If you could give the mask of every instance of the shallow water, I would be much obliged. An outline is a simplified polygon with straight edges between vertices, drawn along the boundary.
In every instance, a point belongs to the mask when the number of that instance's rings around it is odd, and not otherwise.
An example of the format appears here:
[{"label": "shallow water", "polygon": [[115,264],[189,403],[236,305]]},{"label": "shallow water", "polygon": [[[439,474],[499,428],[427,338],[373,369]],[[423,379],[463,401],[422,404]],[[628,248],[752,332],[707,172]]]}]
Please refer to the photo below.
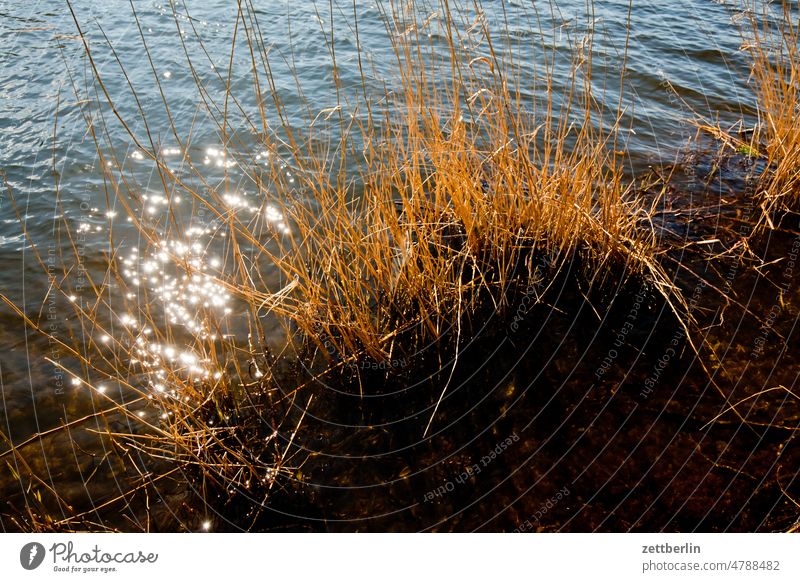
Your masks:
[{"label": "shallow water", "polygon": [[[76,288],[72,302],[48,295],[50,279],[76,267],[74,242],[88,270],[103,273],[106,256],[114,251],[131,262],[125,290],[119,285],[118,300],[138,304],[153,296],[168,308],[163,320],[176,360],[207,373],[190,348],[196,338],[215,332],[247,337],[247,317],[225,290],[203,280],[181,284],[180,269],[158,281],[148,274],[161,253],[138,238],[103,171],[82,110],[83,99],[112,101],[137,138],[148,144],[147,130],[173,168],[181,169],[183,155],[208,168],[209,184],[226,193],[218,205],[267,232],[291,236],[278,211],[252,193],[255,186],[238,164],[258,163],[259,135],[231,106],[228,152],[222,156],[222,133],[200,100],[194,75],[202,79],[210,97],[221,103],[227,81],[247,111],[256,107],[248,77],[249,55],[238,49],[229,65],[236,15],[235,3],[214,1],[174,6],[153,2],[137,4],[138,28],[127,2],[76,2],[72,8],[90,43],[107,95],[86,87],[91,68],[67,6],[45,2],[0,2],[0,148],[0,166],[10,187],[0,198],[0,290],[30,315],[44,313],[53,334],[100,342],[107,332],[73,329],[76,306],[84,308],[89,295]],[[319,527],[319,519],[346,529],[356,520],[366,520],[366,528],[390,528],[395,511],[416,506],[403,529],[516,529],[563,486],[571,493],[549,518],[567,529],[788,527],[786,510],[773,520],[769,504],[787,504],[772,486],[747,517],[726,513],[751,494],[745,485],[724,509],[724,518],[704,520],[700,514],[707,501],[685,492],[696,475],[739,462],[714,460],[702,467],[693,452],[698,436],[684,434],[682,424],[669,424],[649,442],[652,426],[668,417],[672,399],[647,401],[648,416],[627,417],[636,400],[605,399],[614,382],[586,393],[563,379],[591,377],[604,352],[597,347],[569,346],[550,367],[530,358],[519,363],[488,359],[485,382],[504,395],[518,385],[560,387],[557,405],[538,396],[521,399],[499,433],[496,423],[461,452],[462,459],[438,453],[463,446],[463,428],[368,469],[373,482],[401,482],[364,511],[357,492],[364,466],[309,464],[313,492],[297,487],[314,514],[286,520],[289,527]],[[626,1],[603,2],[588,16],[583,1],[482,3],[491,29],[508,31],[526,71],[541,63],[543,46],[558,49],[556,82],[563,82],[575,44],[591,21],[597,65],[595,96],[612,112],[622,103],[629,174],[640,175],[651,165],[669,164],[681,157],[695,130],[687,121],[698,116],[728,125],[753,119],[754,106],[739,31],[741,13],[732,2],[682,0],[666,2],[636,2],[629,16]],[[330,54],[324,41],[333,24],[341,85],[359,91],[357,46],[361,47],[371,89],[379,90],[391,60],[381,4],[358,3],[358,45],[354,33],[353,4],[301,2],[271,2],[256,10],[262,34],[273,57],[275,87],[297,128],[336,103]],[[91,397],[82,378],[59,372],[59,366],[75,369],[79,362],[29,329],[5,306],[0,305],[3,429],[15,443],[94,412],[103,402]],[[202,264],[203,273],[216,273],[225,266],[224,226],[189,201],[164,198],[158,174],[123,128],[111,118],[106,138],[147,195],[142,216],[159,228],[170,251]],[[84,446],[77,449],[57,432],[26,453],[45,482],[58,485],[81,511],[89,511],[123,491],[126,467],[105,468],[106,445],[83,435]],[[713,238],[720,231],[715,216],[737,216],[737,203],[723,209],[718,199],[743,194],[745,169],[731,167],[717,190],[705,187],[708,172],[702,159],[682,164],[671,205],[694,207],[700,198],[707,219],[662,224],[664,237]],[[522,441],[483,473],[488,493],[501,480],[491,504],[474,504],[476,489],[464,486],[435,511],[417,496],[437,487],[517,430]],[[726,369],[746,368],[751,386],[793,385],[794,378],[782,372],[784,352],[770,335],[772,378],[764,365],[745,366],[736,356],[747,342],[726,356]],[[736,273],[736,282],[757,317],[742,325],[746,335],[758,335],[759,319],[774,306],[772,289]],[[362,436],[340,435],[327,454],[350,456],[368,446],[394,451],[398,436],[370,429]],[[550,430],[589,431],[603,413],[617,419],[592,433],[591,444],[559,465],[572,449],[569,438],[547,439]],[[643,482],[657,492],[639,495],[641,521],[616,516],[614,499],[627,504],[627,487]],[[19,483],[4,465],[2,491],[16,510],[25,504]],[[665,460],[650,466],[619,442],[610,427],[627,433],[639,454]],[[412,485],[399,478],[412,463],[447,469],[428,471]],[[791,343],[794,311],[783,307],[775,328]],[[147,527],[133,511],[131,517],[111,519],[110,528],[139,529]],[[624,93],[614,90],[629,30]],[[695,370],[670,380],[676,386],[702,384]],[[169,209],[184,222],[180,238],[170,237]],[[557,423],[558,411],[572,411],[572,397],[589,408]],[[699,419],[715,416],[719,403],[704,403],[695,410]],[[676,479],[675,467],[691,457],[691,479]],[[259,265],[268,286],[282,286],[268,263]],[[697,281],[677,267],[676,276],[690,295]],[[774,454],[780,437],[741,464]],[[189,509],[178,520],[195,529],[202,520]],[[539,405],[549,412],[546,420],[524,421]],[[587,369],[574,373],[559,367],[577,358]],[[485,402],[472,421],[489,427]],[[168,125],[171,118],[178,136],[192,135],[181,149]],[[103,389],[125,398],[131,394],[111,382]],[[646,381],[651,360],[630,375]],[[792,235],[765,250],[791,249]],[[781,409],[791,425],[797,413],[788,402]],[[715,475],[711,491],[728,482]],[[267,108],[267,121],[277,127],[277,117]],[[523,97],[536,98],[535,90],[523,87]],[[36,244],[46,268],[39,264],[31,242]],[[658,513],[649,510],[662,502],[670,506]],[[692,498],[688,510],[674,500]],[[330,497],[328,487],[349,489]],[[540,451],[535,445],[540,438],[550,444]],[[4,517],[3,528],[20,527]],[[698,402],[708,386],[696,387]],[[29,240],[20,231],[19,211]],[[196,67],[188,68],[185,49]],[[503,512],[523,497],[520,507]],[[119,73],[121,62],[131,84]],[[71,243],[66,230],[79,233]],[[66,517],[70,508],[53,508]],[[139,110],[148,112],[146,128]],[[733,442],[739,433],[716,443]],[[665,519],[681,514],[671,526]]]}]

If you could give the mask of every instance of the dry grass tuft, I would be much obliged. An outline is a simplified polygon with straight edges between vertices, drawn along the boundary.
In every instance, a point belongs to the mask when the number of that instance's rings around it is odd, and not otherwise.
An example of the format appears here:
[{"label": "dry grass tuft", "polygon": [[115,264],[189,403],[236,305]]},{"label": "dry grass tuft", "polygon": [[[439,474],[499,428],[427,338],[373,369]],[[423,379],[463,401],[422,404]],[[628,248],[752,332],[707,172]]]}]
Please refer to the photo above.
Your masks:
[{"label": "dry grass tuft", "polygon": [[749,35],[745,47],[752,57],[752,78],[759,110],[759,122],[754,133],[751,150],[761,155],[766,162],[767,168],[762,178],[761,194],[763,198],[764,223],[772,227],[772,215],[777,211],[798,209],[800,204],[800,16],[790,3],[784,1],[779,13],[775,14],[767,3],[754,2],[748,6],[749,24]]},{"label": "dry grass tuft", "polygon": [[[462,323],[489,301],[497,311],[506,308],[515,289],[545,275],[536,271],[537,258],[546,257],[557,266],[580,259],[580,276],[593,283],[605,279],[611,266],[626,266],[628,274],[657,279],[652,233],[641,220],[647,216],[625,186],[615,146],[616,127],[604,128],[603,113],[591,98],[591,42],[573,64],[572,85],[565,95],[555,95],[547,79],[527,80],[546,89],[539,103],[524,102],[519,91],[522,80],[513,63],[498,57],[487,25],[479,21],[469,26],[484,38],[484,53],[461,55],[456,48],[457,31],[466,24],[456,15],[446,11],[440,24],[448,35],[450,55],[443,59],[421,32],[429,24],[406,14],[406,20],[393,20],[399,93],[393,97],[397,108],[380,117],[373,115],[355,128],[358,164],[355,178],[331,171],[331,163],[300,164],[299,174],[319,209],[284,205],[299,235],[277,257],[276,264],[292,282],[290,289],[270,304],[328,353],[345,362],[365,357],[379,362],[413,354],[421,345],[460,333]],[[358,194],[342,186],[357,183]]]}]

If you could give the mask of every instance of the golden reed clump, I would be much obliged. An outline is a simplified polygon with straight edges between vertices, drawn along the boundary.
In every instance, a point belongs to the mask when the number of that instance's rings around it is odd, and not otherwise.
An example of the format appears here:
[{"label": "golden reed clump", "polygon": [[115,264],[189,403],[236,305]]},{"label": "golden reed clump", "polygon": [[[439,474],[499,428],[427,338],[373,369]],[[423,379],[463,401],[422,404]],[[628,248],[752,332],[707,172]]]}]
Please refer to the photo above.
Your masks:
[{"label": "golden reed clump", "polygon": [[776,210],[798,210],[800,205],[800,17],[796,7],[785,1],[776,14],[768,3],[751,2],[747,5],[749,20],[748,32],[745,47],[752,59],[751,75],[758,106],[759,122],[754,133],[754,148],[762,154],[766,162],[767,168],[762,178],[761,193],[765,224],[772,226],[772,216]]},{"label": "golden reed clump", "polygon": [[[450,333],[479,306],[489,302],[502,310],[513,285],[534,280],[536,257],[548,256],[556,263],[569,263],[580,256],[580,276],[589,281],[602,279],[610,265],[624,265],[630,273],[665,282],[653,258],[653,233],[645,226],[647,213],[632,197],[623,180],[614,122],[607,128],[604,113],[591,97],[591,38],[573,61],[571,83],[558,95],[549,79],[526,79],[513,58],[500,56],[485,19],[467,22],[443,3],[437,21],[419,21],[415,10],[398,11],[392,21],[398,92],[391,97],[396,108],[351,124],[336,152],[354,151],[358,168],[355,177],[333,169],[339,160],[297,155],[297,168],[316,208],[284,205],[298,234],[276,257],[276,263],[293,284],[269,305],[289,318],[308,337],[345,360],[365,356],[381,362]],[[460,45],[469,30],[482,39],[479,47],[466,55]],[[437,25],[447,48],[430,44],[426,29]],[[523,100],[523,83],[542,88],[537,101]]]}]

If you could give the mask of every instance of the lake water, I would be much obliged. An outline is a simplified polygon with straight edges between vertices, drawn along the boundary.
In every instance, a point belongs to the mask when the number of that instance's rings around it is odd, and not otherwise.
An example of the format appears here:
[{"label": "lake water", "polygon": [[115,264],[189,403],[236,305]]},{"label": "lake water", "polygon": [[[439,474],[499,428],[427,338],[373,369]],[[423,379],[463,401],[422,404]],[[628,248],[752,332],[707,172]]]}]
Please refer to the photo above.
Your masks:
[{"label": "lake water", "polygon": [[[0,165],[9,186],[0,195],[0,292],[71,345],[115,340],[114,327],[130,323],[111,315],[109,305],[90,305],[90,276],[70,280],[72,299],[54,298],[51,282],[77,273],[76,252],[89,273],[102,273],[110,253],[123,261],[125,283],[102,281],[114,290],[114,307],[160,300],[164,329],[152,332],[168,338],[187,367],[208,372],[185,345],[213,333],[247,336],[248,320],[225,288],[203,281],[180,283],[179,272],[158,282],[146,273],[163,251],[141,239],[103,169],[103,163],[127,166],[147,199],[141,202],[141,217],[162,235],[167,250],[198,261],[205,273],[218,273],[225,265],[221,223],[188,200],[166,199],[158,173],[106,106],[107,134],[94,125],[103,150],[117,153],[101,160],[85,115],[87,100],[113,104],[136,138],[157,150],[178,173],[185,155],[207,168],[208,187],[220,192],[219,207],[250,220],[266,215],[258,227],[283,236],[293,235],[277,209],[255,196],[250,169],[262,158],[258,127],[251,127],[239,110],[256,111],[249,54],[240,45],[231,58],[231,47],[253,21],[237,18],[236,2],[217,0],[181,3],[136,2],[134,15],[128,2],[79,0],[71,4],[107,93],[90,84],[92,69],[68,5],[58,2],[0,0]],[[696,130],[688,121],[700,117],[727,125],[754,120],[755,102],[748,84],[748,57],[741,49],[742,12],[735,1],[685,0],[634,3],[615,0],[599,3],[588,16],[584,1],[535,2],[487,0],[481,4],[489,27],[519,42],[523,71],[542,61],[542,43],[564,55],[555,79],[557,94],[573,49],[591,21],[598,67],[595,96],[613,112],[620,97],[612,82],[625,66],[623,135],[628,151],[627,172],[637,176],[656,166],[680,160]],[[366,2],[326,2],[276,0],[254,3],[260,31],[270,55],[275,86],[293,127],[301,127],[336,104],[331,57],[325,40],[333,28],[340,83],[349,91],[360,91],[359,46],[370,89],[379,90],[391,74],[392,55],[387,35],[385,4]],[[97,411],[98,401],[89,395],[84,381],[105,382],[82,374],[80,360],[28,328],[7,305],[0,305],[1,430],[16,443]],[[79,445],[71,444],[62,432],[36,441],[26,449],[32,469],[82,511],[95,511],[104,525],[121,529],[146,529],[140,513],[114,518],[96,508],[124,492],[125,469],[109,460],[111,446],[84,432],[71,434]],[[567,484],[540,467],[534,484],[520,477],[509,454],[483,471],[515,486],[504,505],[536,485],[536,499],[507,519],[479,512],[465,493],[463,514],[456,503],[431,514],[424,498],[410,523],[435,529],[453,515],[452,527],[514,529]],[[358,469],[311,465],[308,471],[325,486],[309,497],[319,503],[310,513],[283,520],[315,529],[326,518],[331,528],[390,527],[396,488],[383,502],[363,511],[335,489],[358,481]],[[603,512],[616,508],[574,487],[561,506],[560,522],[586,528],[669,527],[661,518],[684,510],[656,493],[636,504],[643,522],[579,514],[576,504],[605,503]],[[5,507],[0,509],[4,530],[25,527],[11,517],[29,502],[8,455],[0,470]],[[75,329],[76,309],[93,309],[110,323],[107,330]],[[684,434],[676,429],[666,440],[641,447],[657,458]],[[227,83],[240,103],[229,102],[229,125],[223,133],[219,121]],[[179,518],[166,511],[188,529],[199,529],[206,519],[190,511]],[[617,409],[621,427],[646,440],[650,426],[644,420],[632,428]],[[587,467],[606,449],[589,446],[577,461]],[[482,446],[505,440],[517,429],[509,423],[507,432],[484,435]],[[182,223],[182,238],[170,238],[169,207]],[[558,446],[544,456],[553,467],[572,449]],[[463,459],[437,477],[441,485],[469,463]],[[519,458],[530,459],[537,449],[531,440],[517,446]],[[619,505],[627,498],[611,475],[606,483]],[[660,516],[649,519],[648,505],[669,504]],[[281,285],[267,263],[262,266],[266,283]],[[687,527],[711,527],[695,515],[682,522]],[[652,472],[668,487],[669,471],[662,465]],[[56,502],[52,513],[66,517],[74,510]],[[757,513],[744,527],[763,524],[768,512]],[[721,527],[734,527],[740,517],[726,514]],[[267,106],[266,120],[275,128],[281,123]],[[599,399],[591,404],[593,414],[607,410]],[[437,490],[437,480],[429,479],[420,491]],[[678,456],[691,452],[691,443],[683,441]],[[628,477],[633,482],[647,478],[634,470]],[[596,444],[612,437],[604,428]],[[774,295],[765,291],[767,313]],[[110,381],[104,389],[123,391]],[[432,463],[431,451],[418,453]],[[332,470],[340,476],[325,482]]]}]

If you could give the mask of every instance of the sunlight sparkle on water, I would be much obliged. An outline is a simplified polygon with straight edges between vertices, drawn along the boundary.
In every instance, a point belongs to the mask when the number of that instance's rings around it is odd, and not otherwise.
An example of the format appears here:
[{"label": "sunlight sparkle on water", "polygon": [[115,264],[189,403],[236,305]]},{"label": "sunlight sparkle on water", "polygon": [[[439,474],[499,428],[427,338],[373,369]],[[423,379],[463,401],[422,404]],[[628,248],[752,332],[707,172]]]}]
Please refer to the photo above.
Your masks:
[{"label": "sunlight sparkle on water", "polygon": [[[131,346],[129,362],[138,366],[147,376],[152,398],[187,398],[180,388],[188,382],[220,381],[224,373],[205,354],[204,342],[215,342],[218,337],[216,330],[231,323],[226,318],[234,312],[232,295],[225,284],[226,266],[220,246],[227,246],[227,229],[210,224],[191,222],[177,234],[168,223],[161,222],[166,214],[172,214],[177,221],[187,218],[185,212],[194,212],[195,204],[185,204],[180,215],[176,209],[181,199],[175,192],[148,191],[141,194],[141,219],[145,224],[152,220],[152,227],[161,235],[152,244],[131,249],[120,257],[120,273],[129,286],[122,295],[130,301],[126,310],[119,311],[118,319],[127,334],[133,335],[133,344],[103,335],[99,342]],[[290,234],[289,222],[278,206],[266,202],[261,191],[225,190],[212,200],[221,213],[234,214],[245,221],[261,221],[277,234]],[[237,166],[230,153],[219,147],[208,147],[201,151],[204,163],[225,169]],[[175,157],[189,161],[189,151],[178,147],[160,147],[153,157]],[[144,160],[146,152],[134,150],[128,154],[131,160]],[[262,150],[256,157],[266,162],[271,154]],[[285,163],[281,168],[286,177],[295,180]],[[105,216],[112,220],[116,213],[110,210]]]},{"label": "sunlight sparkle on water", "polygon": [[[193,225],[185,231],[185,238],[166,238],[146,249],[133,250],[121,259],[121,273],[130,284],[142,287],[150,301],[148,305],[138,305],[140,319],[158,327],[155,334],[150,325],[142,326],[134,341],[130,362],[138,364],[150,378],[148,384],[156,397],[179,398],[176,388],[186,381],[196,382],[210,379],[215,366],[192,346],[203,340],[214,341],[218,335],[211,333],[232,310],[229,306],[230,294],[219,279],[207,272],[210,263],[219,271],[223,266],[219,258],[208,255],[208,241],[213,230]],[[124,312],[118,319],[129,330],[139,329],[138,317]],[[159,204],[169,203],[152,194],[149,201],[159,200]],[[156,338],[171,337],[170,345]],[[222,374],[215,374],[215,379],[219,379]]]}]

